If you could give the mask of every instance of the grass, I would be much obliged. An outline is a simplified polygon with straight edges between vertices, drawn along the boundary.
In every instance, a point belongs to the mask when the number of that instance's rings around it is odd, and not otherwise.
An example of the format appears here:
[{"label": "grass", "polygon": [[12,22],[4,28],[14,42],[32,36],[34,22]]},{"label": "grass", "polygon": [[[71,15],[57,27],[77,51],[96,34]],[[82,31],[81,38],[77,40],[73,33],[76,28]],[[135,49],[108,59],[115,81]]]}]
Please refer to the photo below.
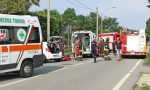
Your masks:
[{"label": "grass", "polygon": [[147,85],[143,87],[142,86],[140,90],[150,90],[150,86],[147,86]]},{"label": "grass", "polygon": [[150,64],[150,54],[148,54],[146,58],[146,63],[149,64]]}]

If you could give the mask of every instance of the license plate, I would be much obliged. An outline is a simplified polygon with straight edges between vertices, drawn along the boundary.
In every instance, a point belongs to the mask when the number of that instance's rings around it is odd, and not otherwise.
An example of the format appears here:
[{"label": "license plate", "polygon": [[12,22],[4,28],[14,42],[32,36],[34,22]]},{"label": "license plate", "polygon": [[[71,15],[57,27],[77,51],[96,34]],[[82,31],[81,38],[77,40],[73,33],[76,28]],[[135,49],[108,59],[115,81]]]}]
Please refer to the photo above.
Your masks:
[{"label": "license plate", "polygon": [[59,55],[52,55],[55,57],[59,57]]}]

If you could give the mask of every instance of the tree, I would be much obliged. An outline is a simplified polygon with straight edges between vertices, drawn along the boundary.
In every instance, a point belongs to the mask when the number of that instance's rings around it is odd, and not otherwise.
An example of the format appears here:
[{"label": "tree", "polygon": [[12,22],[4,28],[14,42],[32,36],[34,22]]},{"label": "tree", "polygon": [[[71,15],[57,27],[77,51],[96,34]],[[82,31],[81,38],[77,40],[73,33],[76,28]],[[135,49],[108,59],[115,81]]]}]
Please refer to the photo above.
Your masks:
[{"label": "tree", "polygon": [[27,13],[29,9],[33,4],[39,6],[39,4],[40,0],[0,0],[0,5],[1,9],[0,7],[0,13],[7,14],[26,14]]},{"label": "tree", "polygon": [[[146,31],[147,35],[150,35],[150,17],[146,22]],[[150,3],[150,0],[147,1]],[[147,6],[150,8],[150,5]],[[149,38],[150,40],[150,37]]]},{"label": "tree", "polygon": [[109,18],[105,18],[103,21],[103,31],[104,33],[107,32],[105,33],[112,32],[118,32],[120,29],[119,23],[117,22],[117,18],[113,18],[107,17]]},{"label": "tree", "polygon": [[61,17],[58,11],[56,10],[51,10],[51,30],[50,28],[51,32],[51,35],[53,35],[57,36],[61,34],[61,27],[62,25],[61,24],[62,20],[61,22]]},{"label": "tree", "polygon": [[[150,4],[150,0],[148,0],[149,4]],[[147,6],[148,7],[150,8],[150,5]]]},{"label": "tree", "polygon": [[149,18],[146,23],[146,32],[149,36],[150,34],[150,18]]},{"label": "tree", "polygon": [[71,8],[67,8],[69,9],[66,9],[62,15],[63,23],[64,27],[65,26],[71,25],[73,27],[75,25],[76,19],[76,14],[75,9]]}]

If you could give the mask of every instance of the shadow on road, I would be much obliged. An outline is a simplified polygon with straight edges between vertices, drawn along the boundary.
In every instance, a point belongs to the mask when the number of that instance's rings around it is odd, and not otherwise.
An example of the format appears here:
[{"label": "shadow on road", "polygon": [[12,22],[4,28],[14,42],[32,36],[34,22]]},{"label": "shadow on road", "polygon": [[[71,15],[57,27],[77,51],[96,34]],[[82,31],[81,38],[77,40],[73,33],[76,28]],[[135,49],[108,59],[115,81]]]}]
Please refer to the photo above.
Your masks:
[{"label": "shadow on road", "polygon": [[145,57],[143,56],[139,56],[132,55],[128,56],[122,56],[122,58],[131,59],[145,59]]},{"label": "shadow on road", "polygon": [[[59,69],[64,68],[60,66],[44,66],[42,67],[41,67],[34,69],[34,72],[32,77],[39,75],[46,74]],[[0,74],[0,82],[5,81],[13,80],[18,79],[20,78],[18,73],[8,73],[4,74]]]},{"label": "shadow on road", "polygon": [[61,66],[45,66],[35,69],[33,76],[44,74],[50,73],[50,72],[58,70],[64,68]]}]

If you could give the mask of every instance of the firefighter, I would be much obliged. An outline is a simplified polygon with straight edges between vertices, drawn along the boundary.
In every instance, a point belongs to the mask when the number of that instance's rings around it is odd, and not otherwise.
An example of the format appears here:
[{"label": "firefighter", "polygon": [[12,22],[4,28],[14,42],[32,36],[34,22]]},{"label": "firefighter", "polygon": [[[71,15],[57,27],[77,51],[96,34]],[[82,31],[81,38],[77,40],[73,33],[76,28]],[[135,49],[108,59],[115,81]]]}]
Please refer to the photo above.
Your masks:
[{"label": "firefighter", "polygon": [[109,38],[106,38],[106,41],[104,43],[104,48],[103,46],[104,50],[104,60],[111,60],[109,56],[110,49],[109,46]]},{"label": "firefighter", "polygon": [[96,60],[97,50],[96,50],[98,45],[97,44],[96,39],[94,39],[91,43],[92,55],[94,59],[94,63],[98,62]]},{"label": "firefighter", "polygon": [[75,39],[73,43],[74,48],[73,46],[74,52],[74,56],[75,60],[77,60],[78,52],[79,52],[78,47],[79,43],[79,39],[76,35],[75,37]]},{"label": "firefighter", "polygon": [[81,38],[79,40],[78,49],[79,53],[78,51],[78,56],[77,56],[79,61],[82,61],[82,54],[83,46]]}]

